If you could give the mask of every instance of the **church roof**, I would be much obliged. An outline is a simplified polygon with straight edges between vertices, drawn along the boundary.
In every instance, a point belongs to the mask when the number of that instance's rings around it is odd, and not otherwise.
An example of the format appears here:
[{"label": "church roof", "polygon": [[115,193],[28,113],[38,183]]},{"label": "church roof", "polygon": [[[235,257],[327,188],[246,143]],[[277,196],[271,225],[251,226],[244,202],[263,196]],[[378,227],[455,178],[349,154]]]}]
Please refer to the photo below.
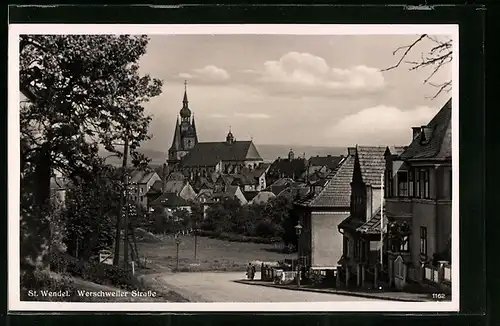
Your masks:
[{"label": "church roof", "polygon": [[173,139],[172,144],[170,149],[179,150],[182,148],[180,128],[179,121],[177,118],[176,122]]},{"label": "church roof", "polygon": [[193,166],[215,166],[221,161],[243,161],[247,160],[262,161],[262,157],[261,157],[252,141],[235,141],[229,145],[227,142],[203,142],[197,143],[193,149],[185,156],[181,164],[186,167]]},{"label": "church roof", "polygon": [[451,115],[452,107],[450,99],[434,117],[427,126],[424,126],[419,134],[399,157],[404,160],[423,159],[451,159],[452,153],[452,148],[451,143],[452,139],[451,130]]}]

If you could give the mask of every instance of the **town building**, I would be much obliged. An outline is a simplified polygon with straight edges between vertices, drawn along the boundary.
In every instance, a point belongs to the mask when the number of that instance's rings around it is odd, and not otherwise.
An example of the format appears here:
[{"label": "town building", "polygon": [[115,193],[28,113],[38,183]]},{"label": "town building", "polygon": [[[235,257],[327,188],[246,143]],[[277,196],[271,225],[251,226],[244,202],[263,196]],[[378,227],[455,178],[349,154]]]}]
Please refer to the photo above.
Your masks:
[{"label": "town building", "polygon": [[326,178],[329,174],[333,174],[340,164],[344,159],[344,155],[338,156],[331,156],[333,155],[321,156],[317,155],[309,158],[306,168],[302,175],[302,179],[306,180],[306,182],[313,182],[322,179]]},{"label": "town building", "polygon": [[338,225],[350,214],[351,184],[353,173],[356,150],[355,146],[348,148],[348,154],[339,164],[338,168],[334,169],[326,184],[309,185],[309,193],[304,197],[294,202],[294,208],[299,218],[299,221],[303,228],[298,243],[298,247],[299,255],[302,259],[305,265],[317,270],[335,270],[337,267],[337,263],[342,254],[342,235],[338,233]]},{"label": "town building", "polygon": [[280,179],[287,178],[294,180],[301,178],[306,170],[306,159],[302,157],[296,157],[292,149],[291,149],[286,160],[279,157],[272,163],[267,174],[267,179],[269,184],[273,183]]},{"label": "town building", "polygon": [[380,228],[381,206],[383,193],[382,184],[386,166],[386,156],[397,155],[403,151],[404,147],[375,147],[357,146],[355,156],[351,187],[350,215],[338,225],[339,232],[342,236],[342,257],[338,262],[342,266],[343,280],[346,286],[376,286],[381,275],[380,270],[380,241],[381,237]]},{"label": "town building", "polygon": [[179,113],[180,119],[178,117],[176,124],[172,144],[169,150],[167,162],[169,167],[169,171],[180,171],[192,181],[198,177],[206,177],[215,173],[234,174],[238,173],[244,168],[255,169],[263,160],[253,142],[254,141],[237,141],[230,129],[227,135],[226,141],[216,142],[199,142],[194,119],[189,105],[186,86],[185,89],[182,108]]},{"label": "town building", "polygon": [[[438,277],[433,280],[448,288],[451,286],[451,273],[442,273],[443,265],[451,265],[451,242],[452,196],[452,107],[450,99],[427,125],[412,128],[412,140],[407,149],[398,156],[387,156],[387,187],[385,197],[387,217],[389,221],[388,233],[402,229],[406,231],[403,235],[389,237],[387,249],[387,260],[390,284],[402,289],[409,282],[423,283],[430,277],[426,274],[426,269],[435,268],[439,270]],[[451,267],[446,270],[451,272]]]},{"label": "town building", "polygon": [[148,206],[148,198],[146,195],[155,182],[162,181],[160,177],[155,171],[136,169],[130,172],[128,185],[129,185],[128,191],[128,195],[129,199],[145,208],[149,207]]}]

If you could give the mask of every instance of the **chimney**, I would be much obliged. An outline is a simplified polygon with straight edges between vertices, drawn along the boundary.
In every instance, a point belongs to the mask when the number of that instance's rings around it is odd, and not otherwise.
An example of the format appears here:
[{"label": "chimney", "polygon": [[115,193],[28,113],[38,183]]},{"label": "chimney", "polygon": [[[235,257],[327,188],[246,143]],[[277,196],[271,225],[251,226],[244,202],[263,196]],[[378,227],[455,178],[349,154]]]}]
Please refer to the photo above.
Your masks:
[{"label": "chimney", "polygon": [[412,140],[415,140],[419,135],[422,130],[422,127],[412,127]]},{"label": "chimney", "polygon": [[356,147],[348,147],[348,156],[354,156],[356,152]]}]

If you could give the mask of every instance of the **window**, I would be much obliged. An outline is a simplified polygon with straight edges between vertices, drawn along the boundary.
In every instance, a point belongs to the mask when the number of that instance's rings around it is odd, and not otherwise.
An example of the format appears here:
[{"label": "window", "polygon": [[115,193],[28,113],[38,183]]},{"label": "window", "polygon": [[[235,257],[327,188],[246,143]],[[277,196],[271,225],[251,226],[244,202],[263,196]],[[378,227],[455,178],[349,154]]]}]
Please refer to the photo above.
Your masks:
[{"label": "window", "polygon": [[408,172],[408,197],[414,197],[414,170],[412,169],[411,168]]},{"label": "window", "polygon": [[401,171],[397,173],[398,191],[398,197],[407,197],[408,195],[408,173],[405,171]]},{"label": "window", "polygon": [[426,199],[430,198],[429,179],[429,170],[427,169],[421,171],[422,175],[421,179],[422,179],[423,186],[422,191],[423,192],[421,197]]},{"label": "window", "polygon": [[420,254],[422,258],[426,259],[427,257],[427,228],[425,227],[420,227]]},{"label": "window", "polygon": [[351,241],[350,239],[346,237],[346,244],[347,252],[346,250],[347,256],[347,257],[351,257],[352,253],[351,245]]},{"label": "window", "polygon": [[409,252],[409,236],[405,236],[401,238],[400,246],[399,251],[402,252]]},{"label": "window", "polygon": [[421,178],[420,171],[418,170],[414,170],[415,179],[414,188],[414,195],[416,198],[420,198],[421,192],[420,194],[421,184],[420,182]]}]

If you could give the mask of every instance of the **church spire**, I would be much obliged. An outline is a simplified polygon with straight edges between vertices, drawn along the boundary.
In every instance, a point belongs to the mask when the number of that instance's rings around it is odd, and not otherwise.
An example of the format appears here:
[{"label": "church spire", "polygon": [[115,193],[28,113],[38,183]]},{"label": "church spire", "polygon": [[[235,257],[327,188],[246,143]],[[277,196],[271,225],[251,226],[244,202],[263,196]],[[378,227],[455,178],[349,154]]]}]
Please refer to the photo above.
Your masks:
[{"label": "church spire", "polygon": [[177,117],[176,123],[173,140],[172,143],[171,149],[176,150],[180,150],[182,145],[181,141],[181,137],[179,120]]},{"label": "church spire", "polygon": [[199,143],[198,142],[197,134],[196,129],[194,114],[193,112],[192,119],[192,129],[194,134],[195,140],[195,144]]},{"label": "church spire", "polygon": [[183,122],[185,121],[189,122],[191,115],[191,111],[188,106],[187,91],[187,82],[186,79],[184,83],[185,89],[183,101],[183,105],[181,110],[180,111],[180,115]]},{"label": "church spire", "polygon": [[187,90],[187,80],[184,81],[185,90],[183,100],[183,107],[187,107],[188,105]]}]

